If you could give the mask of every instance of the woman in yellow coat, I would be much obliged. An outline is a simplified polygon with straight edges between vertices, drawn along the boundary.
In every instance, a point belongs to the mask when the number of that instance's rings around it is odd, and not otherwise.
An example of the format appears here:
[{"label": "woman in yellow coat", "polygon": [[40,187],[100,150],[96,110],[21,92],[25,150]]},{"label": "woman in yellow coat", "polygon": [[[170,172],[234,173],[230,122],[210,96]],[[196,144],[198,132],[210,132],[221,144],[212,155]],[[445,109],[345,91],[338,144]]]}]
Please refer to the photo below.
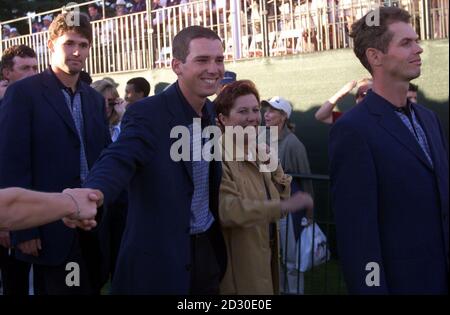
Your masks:
[{"label": "woman in yellow coat", "polygon": [[[251,151],[257,141],[247,134],[240,146],[236,136],[228,137],[226,130],[232,127],[255,128],[253,134],[257,134],[256,130],[261,121],[259,93],[251,81],[241,80],[232,83],[224,87],[215,101],[218,123],[224,134],[222,138],[223,158],[222,164],[223,170],[219,196],[219,215],[227,249],[228,259],[227,269],[220,286],[221,294],[278,294],[278,255],[277,221],[285,214],[305,208],[313,208],[313,201],[309,194],[300,192],[289,198],[291,177],[285,174],[279,164],[273,172],[261,172],[262,163],[258,158],[257,150]],[[243,152],[244,160],[237,159],[237,152]],[[230,155],[230,142],[232,151]]]}]

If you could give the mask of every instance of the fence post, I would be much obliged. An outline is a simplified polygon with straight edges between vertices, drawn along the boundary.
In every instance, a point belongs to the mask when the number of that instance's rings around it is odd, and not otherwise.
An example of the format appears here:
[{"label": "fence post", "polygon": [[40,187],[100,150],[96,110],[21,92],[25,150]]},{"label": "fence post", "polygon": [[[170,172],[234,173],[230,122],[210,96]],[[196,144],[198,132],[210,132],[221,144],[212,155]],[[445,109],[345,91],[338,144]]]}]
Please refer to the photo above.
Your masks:
[{"label": "fence post", "polygon": [[230,14],[233,18],[231,19],[232,23],[231,26],[232,30],[233,46],[234,59],[240,59],[241,57],[241,29],[240,24],[241,26],[240,13],[240,1],[238,0],[231,0],[230,13]]},{"label": "fence post", "polygon": [[260,13],[262,18],[261,25],[263,37],[263,56],[267,58],[270,54],[269,40],[268,25],[267,17],[268,13],[266,5],[266,1],[262,1],[260,0]]},{"label": "fence post", "polygon": [[4,24],[0,23],[0,58],[2,57],[3,53],[3,25]]},{"label": "fence post", "polygon": [[421,12],[420,27],[421,32],[420,36],[422,40],[430,39],[432,38],[431,31],[430,7],[430,1],[428,0],[423,0],[421,5],[420,12]]},{"label": "fence post", "polygon": [[149,53],[145,57],[149,58],[149,68],[152,69],[154,68],[154,60],[153,39],[153,35],[154,37],[153,30],[153,29],[152,6],[151,8],[152,1],[150,0],[146,0],[147,16],[147,28]]},{"label": "fence post", "polygon": [[102,19],[105,19],[106,18],[105,5],[105,0],[102,0]]}]

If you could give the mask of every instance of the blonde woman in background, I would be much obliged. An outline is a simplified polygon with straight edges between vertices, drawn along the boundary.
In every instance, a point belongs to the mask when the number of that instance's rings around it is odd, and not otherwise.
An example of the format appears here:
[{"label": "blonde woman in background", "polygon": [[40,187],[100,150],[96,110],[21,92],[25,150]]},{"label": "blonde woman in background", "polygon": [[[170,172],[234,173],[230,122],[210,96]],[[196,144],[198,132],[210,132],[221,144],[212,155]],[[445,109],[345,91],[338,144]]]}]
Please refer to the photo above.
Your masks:
[{"label": "blonde woman in background", "polygon": [[90,86],[100,93],[105,98],[106,114],[108,119],[111,136],[112,141],[115,142],[120,134],[120,128],[121,120],[125,112],[126,107],[127,103],[119,97],[119,94],[115,85],[109,80],[105,79],[94,81]]}]

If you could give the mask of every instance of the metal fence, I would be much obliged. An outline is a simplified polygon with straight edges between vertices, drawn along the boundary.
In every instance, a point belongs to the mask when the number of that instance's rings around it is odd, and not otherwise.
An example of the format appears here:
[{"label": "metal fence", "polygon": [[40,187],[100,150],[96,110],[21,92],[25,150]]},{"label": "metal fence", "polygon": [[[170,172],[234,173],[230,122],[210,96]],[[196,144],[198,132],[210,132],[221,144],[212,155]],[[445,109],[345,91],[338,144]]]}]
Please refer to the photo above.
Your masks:
[{"label": "metal fence", "polygon": [[[233,60],[303,53],[352,47],[352,41],[349,35],[350,25],[371,9],[381,5],[396,5],[408,10],[412,16],[412,23],[421,39],[448,38],[448,0],[340,0],[258,0],[208,0],[186,1],[180,5],[151,10],[151,1],[147,0],[147,11],[110,18],[92,22],[93,28],[93,43],[86,69],[90,74],[100,74],[144,70],[161,67],[169,67],[172,56],[171,44],[174,37],[181,29],[191,25],[202,25],[215,31],[222,39],[224,44],[226,60]],[[90,1],[85,3],[65,7],[22,18],[0,23],[0,30],[5,24],[28,23],[30,34],[20,36],[0,41],[0,55],[3,50],[12,45],[25,44],[33,48],[37,51],[40,71],[48,66],[50,57],[47,47],[48,32],[31,33],[33,18],[68,10],[86,11],[86,5],[97,1]],[[105,2],[101,1],[105,17]]]},{"label": "metal fence", "polygon": [[[318,226],[323,232],[327,239],[325,246],[322,250],[329,253],[329,260],[315,267],[315,258],[314,251],[307,248],[302,248],[300,237],[303,229],[295,229],[292,216],[288,216],[280,221],[280,293],[286,295],[307,294],[345,294],[347,293],[340,265],[337,251],[335,225],[330,204],[329,185],[329,176],[325,175],[307,174],[290,174],[301,189],[307,180],[313,183],[315,207],[313,219],[314,224],[311,226],[314,234],[318,233],[316,230]],[[300,267],[303,263],[302,259],[306,257],[300,254],[304,251],[311,253],[312,267],[305,272],[300,272]],[[291,253],[287,254],[294,248],[298,250],[294,253],[298,256],[292,260]],[[290,244],[293,240],[293,234],[297,234],[295,244]],[[314,238],[311,247],[315,249]]]}]

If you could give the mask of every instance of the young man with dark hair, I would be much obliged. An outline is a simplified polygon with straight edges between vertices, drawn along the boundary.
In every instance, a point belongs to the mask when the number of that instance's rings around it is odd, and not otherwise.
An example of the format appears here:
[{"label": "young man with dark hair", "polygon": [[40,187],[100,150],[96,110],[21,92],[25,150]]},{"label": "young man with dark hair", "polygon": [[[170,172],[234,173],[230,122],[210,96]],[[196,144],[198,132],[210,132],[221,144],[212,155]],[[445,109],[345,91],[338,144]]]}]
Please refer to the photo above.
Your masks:
[{"label": "young man with dark hair", "polygon": [[134,103],[148,96],[150,92],[150,84],[145,78],[141,77],[135,77],[137,78],[133,78],[128,81],[125,90],[125,101],[127,101],[129,105],[130,104]]},{"label": "young man with dark hair", "polygon": [[[396,7],[380,7],[378,12],[370,12],[353,25],[352,32],[355,54],[372,75],[374,84],[361,103],[349,111],[336,122],[330,133],[330,166],[332,205],[335,213],[338,249],[348,290],[352,294],[448,294],[449,247],[448,148],[437,114],[422,106],[411,102],[406,98],[410,81],[420,76],[422,49],[418,42],[418,37],[411,25],[409,13]],[[371,15],[380,18],[375,22],[370,20]]]},{"label": "young man with dark hair", "polygon": [[[29,263],[23,262],[15,258],[15,250],[11,245],[10,232],[0,231],[0,269],[1,269],[5,295],[27,295],[29,291],[29,273],[31,266]],[[0,82],[0,107],[5,93],[9,86],[18,81],[25,78],[36,74],[38,70],[38,66],[36,54],[33,49],[25,45],[15,45],[6,49],[3,53],[1,60],[1,72],[4,80]]]},{"label": "young man with dark hair", "polygon": [[211,30],[198,26],[191,26],[180,31],[173,40],[174,58],[171,63],[178,80],[162,93],[142,100],[130,107],[123,118],[121,136],[102,155],[91,171],[83,187],[97,187],[104,195],[105,201],[114,200],[124,187],[129,187],[129,204],[128,215],[111,290],[116,294],[219,294],[219,281],[224,275],[226,265],[226,252],[223,237],[220,230],[218,214],[218,194],[221,176],[221,161],[178,161],[171,158],[171,146],[176,140],[171,137],[172,128],[181,126],[189,128],[192,132],[194,118],[200,118],[202,129],[215,122],[213,104],[206,99],[215,92],[224,72],[223,48],[219,37]]},{"label": "young man with dark hair", "polygon": [[33,49],[25,45],[15,45],[8,48],[3,52],[0,64],[2,77],[3,79],[0,83],[0,104],[9,85],[26,77],[36,74],[38,70],[37,56]]},{"label": "young man with dark hair", "polygon": [[[90,168],[101,152],[110,142],[109,130],[105,118],[105,109],[103,97],[79,78],[90,50],[92,31],[89,19],[84,13],[79,16],[79,26],[66,23],[72,19],[66,12],[56,17],[50,26],[48,46],[51,53],[51,67],[37,75],[20,81],[9,87],[4,99],[0,115],[0,187],[19,187],[47,192],[61,191],[68,187],[79,187],[84,181]],[[60,221],[34,228],[12,233],[13,243],[17,249],[16,258],[34,264],[34,276],[35,294],[89,294],[98,293],[102,284],[101,258],[100,254],[105,247],[100,248],[97,234],[70,229]],[[75,262],[79,268],[79,286],[72,286],[66,282],[68,262]]]}]

